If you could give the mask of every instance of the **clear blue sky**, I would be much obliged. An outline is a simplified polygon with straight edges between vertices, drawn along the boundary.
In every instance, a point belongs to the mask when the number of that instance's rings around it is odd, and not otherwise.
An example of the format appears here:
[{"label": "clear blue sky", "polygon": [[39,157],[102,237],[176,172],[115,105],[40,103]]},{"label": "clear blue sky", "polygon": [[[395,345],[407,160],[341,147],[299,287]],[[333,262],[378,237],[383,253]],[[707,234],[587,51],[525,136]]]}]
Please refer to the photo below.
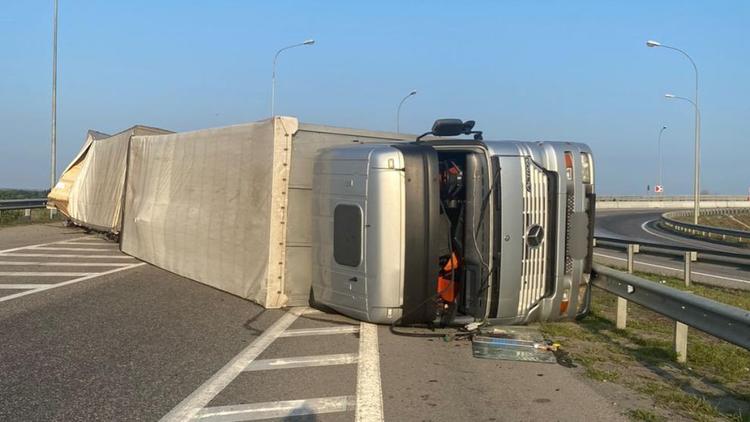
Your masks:
[{"label": "clear blue sky", "polygon": [[[77,152],[88,128],[113,133],[138,123],[179,131],[235,124],[269,117],[271,61],[277,48],[314,37],[317,45],[288,51],[281,56],[278,70],[277,113],[296,116],[306,122],[380,130],[394,130],[396,104],[412,88],[420,91],[402,110],[402,130],[417,133],[428,129],[436,117],[472,118],[490,139],[569,140],[589,143],[595,151],[599,194],[640,194],[656,180],[656,141],[659,128],[666,124],[664,170],[667,193],[690,194],[692,187],[693,114],[689,103],[664,100],[665,91],[692,97],[693,73],[688,60],[671,50],[646,48],[644,42],[650,38],[684,48],[695,58],[701,72],[701,101],[703,117],[703,186],[713,193],[744,194],[750,185],[750,4],[746,1],[606,1],[366,2],[342,1],[60,1],[58,123],[58,165],[62,169]],[[0,187],[44,188],[48,186],[52,0],[4,0],[0,5]]]}]

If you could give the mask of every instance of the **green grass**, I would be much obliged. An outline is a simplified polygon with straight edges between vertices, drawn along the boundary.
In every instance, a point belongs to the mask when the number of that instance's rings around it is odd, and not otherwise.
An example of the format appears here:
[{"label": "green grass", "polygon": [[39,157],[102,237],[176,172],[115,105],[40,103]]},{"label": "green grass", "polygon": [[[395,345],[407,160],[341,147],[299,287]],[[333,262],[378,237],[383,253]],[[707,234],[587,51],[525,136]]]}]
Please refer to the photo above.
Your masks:
[{"label": "green grass", "polygon": [[43,198],[47,197],[48,191],[44,190],[34,190],[12,189],[0,189],[0,200],[21,199],[28,199]]},{"label": "green grass", "polygon": [[[671,349],[674,321],[629,302],[627,329],[619,330],[614,325],[616,297],[598,289],[593,292],[592,314],[580,321],[542,324],[542,330],[548,338],[560,343],[582,369],[583,375],[599,382],[613,382],[651,399],[656,407],[652,409],[633,409],[626,414],[633,420],[658,420],[673,419],[676,413],[681,419],[750,421],[750,352],[693,329],[689,330],[687,364],[675,363],[676,353]],[[722,302],[750,310],[750,292],[694,285],[686,289],[681,280],[646,274],[637,275]]]},{"label": "green grass", "polygon": [[61,213],[57,212],[54,218],[50,219],[50,210],[42,208],[35,209],[32,209],[30,218],[24,216],[24,210],[0,211],[0,228],[17,225],[41,223],[47,223],[61,221],[65,218]]},{"label": "green grass", "polygon": [[627,414],[631,420],[637,421],[654,422],[666,422],[668,419],[665,417],[648,410],[640,409],[635,409],[627,412]]}]

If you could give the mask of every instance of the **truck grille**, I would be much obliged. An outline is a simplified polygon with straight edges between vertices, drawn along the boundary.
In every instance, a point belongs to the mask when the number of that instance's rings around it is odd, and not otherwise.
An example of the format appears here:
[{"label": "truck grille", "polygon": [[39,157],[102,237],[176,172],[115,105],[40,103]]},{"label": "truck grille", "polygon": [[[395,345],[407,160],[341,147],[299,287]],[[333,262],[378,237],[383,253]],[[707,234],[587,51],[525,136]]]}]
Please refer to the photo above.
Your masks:
[{"label": "truck grille", "polygon": [[[543,170],[526,156],[524,162],[525,170],[523,176],[524,180],[523,199],[524,245],[522,264],[521,285],[518,304],[518,315],[523,315],[545,295],[548,267],[546,261],[548,255],[549,233],[550,228],[549,219],[549,182],[548,177]],[[539,232],[543,237],[539,243]]]}]

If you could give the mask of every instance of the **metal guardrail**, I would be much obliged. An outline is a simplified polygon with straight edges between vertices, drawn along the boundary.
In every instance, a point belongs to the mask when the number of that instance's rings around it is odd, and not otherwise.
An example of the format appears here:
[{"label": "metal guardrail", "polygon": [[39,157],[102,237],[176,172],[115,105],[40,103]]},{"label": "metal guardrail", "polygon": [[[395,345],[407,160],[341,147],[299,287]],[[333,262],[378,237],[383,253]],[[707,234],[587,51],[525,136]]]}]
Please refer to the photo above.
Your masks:
[{"label": "metal guardrail", "polygon": [[[677,220],[676,218],[680,217],[693,216],[692,211],[673,211],[662,214],[660,223],[670,229],[677,232],[710,238],[713,234],[724,240],[728,237],[736,238],[740,242],[750,239],[750,231],[737,230],[703,225],[698,225]],[[744,213],[750,213],[750,209],[729,208],[725,209],[716,209],[702,210],[700,215],[722,215]]]},{"label": "metal guardrail", "polygon": [[[692,195],[673,196],[663,196],[659,195],[643,196],[627,195],[625,196],[597,196],[597,202],[615,202],[613,201],[625,202],[629,201],[634,202],[640,201],[659,202],[684,201],[688,201],[692,202],[694,198]],[[750,197],[739,195],[700,195],[701,202],[708,201],[750,201]]]},{"label": "metal guardrail", "polygon": [[[685,361],[687,347],[687,330],[678,324],[684,324],[744,348],[750,350],[750,311],[734,307],[672,288],[598,264],[593,264],[594,274],[592,278],[593,285],[628,301],[633,302],[676,321],[675,334],[675,348],[678,354],[678,360]],[[618,299],[618,329],[624,327],[624,318],[620,328],[620,321],[621,314],[620,303]]]},{"label": "metal guardrail", "polygon": [[629,244],[639,244],[639,252],[668,256],[683,257],[686,252],[696,252],[696,260],[701,261],[723,264],[740,265],[750,267],[750,252],[746,254],[719,251],[712,249],[693,247],[688,247],[668,245],[637,240],[616,238],[612,237],[596,236],[595,241],[596,246],[620,249],[626,249]]},{"label": "metal guardrail", "polygon": [[0,211],[11,210],[17,210],[37,208],[46,208],[47,198],[35,198],[33,199],[22,199],[4,200],[0,200]]}]

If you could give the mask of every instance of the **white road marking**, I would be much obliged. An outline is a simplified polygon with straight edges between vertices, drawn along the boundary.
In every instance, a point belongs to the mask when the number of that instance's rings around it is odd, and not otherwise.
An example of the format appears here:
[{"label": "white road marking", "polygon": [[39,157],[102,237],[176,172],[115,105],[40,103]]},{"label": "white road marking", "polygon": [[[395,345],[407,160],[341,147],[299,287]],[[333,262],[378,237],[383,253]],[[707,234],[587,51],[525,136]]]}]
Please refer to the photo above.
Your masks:
[{"label": "white road marking", "polygon": [[53,284],[0,284],[0,289],[14,289],[12,290],[19,289],[23,290],[32,289],[38,289],[53,286]]},{"label": "white road marking", "polygon": [[67,245],[87,245],[96,246],[94,245],[103,246],[108,246],[113,247],[120,246],[116,243],[110,242],[109,241],[89,242],[82,242],[67,241],[63,242],[60,242],[60,244]]},{"label": "white road marking", "polygon": [[25,246],[2,250],[0,250],[0,254],[21,250],[29,248],[49,245],[62,243],[67,242],[72,240],[85,239],[89,239],[93,237],[94,236],[85,236],[83,237],[82,237],[60,241],[33,245],[29,245]]},{"label": "white road marking", "polygon": [[284,418],[316,414],[352,411],[355,405],[355,398],[350,396],[320,398],[301,400],[294,400],[226,406],[212,407],[201,409],[196,416],[201,420],[221,422],[246,421],[276,418]]},{"label": "white road marking", "polygon": [[192,419],[220,392],[231,382],[274,341],[298,318],[301,312],[293,310],[283,315],[272,325],[267,329],[252,343],[235,357],[208,380],[160,420],[162,421],[184,421]]},{"label": "white road marking", "polygon": [[[695,271],[691,271],[692,274],[713,278],[731,281],[741,282],[746,283],[750,283],[750,280],[741,279],[723,276],[716,275],[700,272]],[[684,268],[677,268],[635,260],[634,259],[634,264],[653,267],[677,271],[684,272]],[[595,252],[594,255],[617,260],[624,261],[628,260],[625,258],[608,255]]]},{"label": "white road marking", "polygon": [[38,250],[49,250],[72,251],[84,251],[105,252],[110,252],[108,251],[116,252],[120,251],[116,249],[107,248],[111,250],[109,250],[102,248],[75,248],[55,247],[51,247],[42,246],[38,247],[29,248],[29,249]]},{"label": "white road marking", "polygon": [[354,333],[359,332],[359,326],[351,325],[319,328],[295,329],[289,329],[280,335],[280,337],[296,337],[301,336],[324,335],[330,335]]},{"label": "white road marking", "polygon": [[299,357],[271,359],[257,360],[249,364],[244,370],[247,371],[256,371],[278,369],[285,369],[305,367],[313,367],[339,365],[344,365],[357,363],[359,357],[355,354],[334,354],[330,355],[309,356]]},{"label": "white road marking", "polygon": [[56,288],[65,286],[98,277],[138,267],[147,264],[145,263],[137,263],[134,264],[99,273],[89,275],[62,282],[33,290],[29,290],[11,295],[0,297],[0,302],[11,300],[20,297]]},{"label": "white road marking", "polygon": [[8,253],[0,253],[0,258],[3,257],[49,257],[72,258],[90,258],[97,259],[101,258],[122,259],[134,259],[133,257],[122,255],[123,256],[115,255],[88,255],[66,254],[37,254],[29,253],[31,254]]},{"label": "white road marking", "polygon": [[357,379],[356,409],[355,420],[360,422],[383,421],[383,405],[379,356],[377,326],[373,324],[362,322],[360,331],[359,360]]},{"label": "white road marking", "polygon": [[40,277],[55,276],[53,277],[62,276],[86,276],[99,273],[83,272],[0,272],[0,276],[10,276],[19,277],[36,276]]},{"label": "white road marking", "polygon": [[0,260],[0,266],[12,265],[21,266],[71,266],[94,267],[118,267],[131,265],[133,264],[127,263],[106,263],[68,262],[46,262],[24,261],[4,261]]}]

